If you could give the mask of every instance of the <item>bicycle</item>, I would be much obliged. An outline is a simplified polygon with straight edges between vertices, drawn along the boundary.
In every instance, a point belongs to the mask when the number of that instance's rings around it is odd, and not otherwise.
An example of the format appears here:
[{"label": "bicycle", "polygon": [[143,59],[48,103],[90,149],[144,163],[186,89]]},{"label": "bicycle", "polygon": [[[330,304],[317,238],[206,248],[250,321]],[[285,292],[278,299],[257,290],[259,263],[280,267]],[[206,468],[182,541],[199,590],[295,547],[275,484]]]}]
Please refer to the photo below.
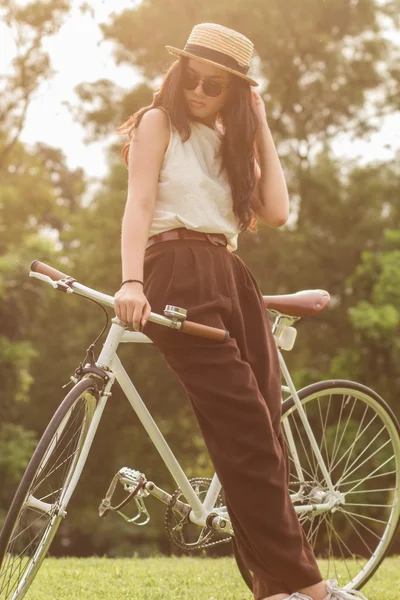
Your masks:
[{"label": "bicycle", "polygon": [[[398,527],[400,515],[400,427],[390,408],[376,392],[359,383],[342,380],[321,381],[297,391],[281,353],[293,349],[297,331],[293,325],[300,318],[321,312],[329,303],[329,293],[319,290],[307,290],[282,296],[264,296],[265,307],[274,318],[272,328],[278,351],[282,377],[282,425],[286,437],[290,470],[290,493],[296,512],[318,559],[325,579],[335,577],[345,589],[359,589],[370,579],[386,555]],[[88,363],[79,365],[71,379],[73,387],[62,401],[43,434],[18,487],[0,533],[0,599],[19,600],[25,596],[48,550],[60,523],[67,515],[66,508],[80,477],[114,381],[118,382],[178,486],[172,494],[161,489],[138,470],[122,467],[115,476],[98,510],[102,518],[114,510],[131,524],[144,526],[150,518],[145,501],[150,494],[166,504],[166,527],[168,535],[179,547],[190,552],[234,540],[234,533],[224,501],[218,477],[188,479],[124,369],[116,351],[120,343],[152,343],[143,333],[131,331],[115,317],[97,361],[93,349],[108,324],[87,351]],[[84,286],[71,277],[39,261],[33,261],[29,275],[50,284],[57,290],[84,296],[103,306],[113,307],[113,297]],[[167,305],[163,316],[152,312],[149,320],[187,333],[211,338],[222,343],[229,336],[228,332],[187,321],[185,309]],[[251,590],[252,577],[233,544],[235,558],[244,580]],[[112,497],[119,482],[127,496],[118,504],[112,507]],[[130,501],[136,505],[137,513],[132,519],[121,511]]]}]

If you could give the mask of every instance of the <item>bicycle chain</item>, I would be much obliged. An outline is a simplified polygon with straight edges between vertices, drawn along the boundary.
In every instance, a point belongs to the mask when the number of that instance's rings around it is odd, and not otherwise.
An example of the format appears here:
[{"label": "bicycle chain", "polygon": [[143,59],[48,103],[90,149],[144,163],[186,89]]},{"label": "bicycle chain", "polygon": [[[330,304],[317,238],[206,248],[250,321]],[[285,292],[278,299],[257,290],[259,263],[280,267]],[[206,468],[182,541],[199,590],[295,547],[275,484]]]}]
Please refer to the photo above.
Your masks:
[{"label": "bicycle chain", "polygon": [[[178,488],[172,493],[171,498],[166,510],[164,519],[166,532],[170,540],[181,549],[188,553],[196,552],[206,548],[226,543],[232,540],[232,536],[211,542],[201,543],[195,546],[189,546],[185,541],[182,533],[182,529],[186,523],[190,523],[188,515],[182,517],[180,522],[176,523],[182,527],[179,530],[179,539],[172,527],[172,518],[177,515],[174,512],[174,505],[182,493],[181,489]],[[209,478],[201,478],[200,477],[188,479],[193,488],[194,483],[207,485],[209,486],[212,480]],[[220,493],[217,502],[223,503],[223,499]],[[313,484],[313,481],[304,481],[303,484]],[[291,484],[298,484],[298,482],[291,482]],[[208,531],[212,532],[213,531],[210,527]]]},{"label": "bicycle chain", "polygon": [[[200,551],[200,550],[225,543],[227,543],[232,540],[232,536],[211,542],[201,543],[195,546],[189,545],[185,542],[182,529],[186,523],[191,523],[188,515],[182,517],[175,527],[180,524],[179,534],[180,538],[179,539],[172,527],[172,518],[178,516],[174,512],[174,506],[179,497],[182,493],[181,489],[177,488],[171,496],[171,499],[167,507],[165,515],[165,526],[166,532],[170,540],[181,549],[188,553]],[[191,486],[196,483],[210,486],[212,480],[209,478],[200,478],[199,477],[189,479]],[[218,497],[217,502],[224,503],[221,494]],[[211,528],[206,528],[210,531],[206,535],[215,531]]]}]

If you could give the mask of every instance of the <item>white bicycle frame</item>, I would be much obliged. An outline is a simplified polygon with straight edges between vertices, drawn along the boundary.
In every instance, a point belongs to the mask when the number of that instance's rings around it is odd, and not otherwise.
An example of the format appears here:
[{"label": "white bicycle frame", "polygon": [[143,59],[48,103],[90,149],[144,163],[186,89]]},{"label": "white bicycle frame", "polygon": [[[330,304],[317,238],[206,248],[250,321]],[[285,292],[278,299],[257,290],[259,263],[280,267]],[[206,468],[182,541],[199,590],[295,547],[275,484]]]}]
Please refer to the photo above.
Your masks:
[{"label": "white bicycle frame", "polygon": [[[119,343],[153,343],[144,333],[128,331],[118,319],[114,318],[110,329],[96,364],[100,368],[105,369],[110,378],[105,386],[96,408],[72,478],[63,498],[60,513],[63,514],[84,466],[111,389],[115,379],[119,383],[128,400],[191,508],[189,515],[190,521],[203,527],[207,526],[207,519],[212,513],[228,519],[229,526],[227,533],[233,533],[226,507],[214,508],[222,487],[215,473],[204,499],[200,500],[139,394],[124,368],[117,354]],[[329,511],[337,502],[335,491],[327,468],[283,357],[278,347],[279,360],[282,376],[286,384],[281,390],[291,394],[318,464],[324,477],[328,492],[328,501],[320,504],[304,504],[294,507],[297,513],[317,513]],[[31,276],[51,284],[55,288],[61,288],[68,293],[75,291],[82,295],[110,307],[114,307],[114,298],[75,282],[65,285],[62,280],[55,282],[50,277],[30,271]],[[305,482],[303,472],[288,419],[284,419],[282,424],[300,485]],[[150,321],[170,326],[171,320],[155,313],[151,313]],[[291,495],[293,503],[299,498],[300,493]]]}]

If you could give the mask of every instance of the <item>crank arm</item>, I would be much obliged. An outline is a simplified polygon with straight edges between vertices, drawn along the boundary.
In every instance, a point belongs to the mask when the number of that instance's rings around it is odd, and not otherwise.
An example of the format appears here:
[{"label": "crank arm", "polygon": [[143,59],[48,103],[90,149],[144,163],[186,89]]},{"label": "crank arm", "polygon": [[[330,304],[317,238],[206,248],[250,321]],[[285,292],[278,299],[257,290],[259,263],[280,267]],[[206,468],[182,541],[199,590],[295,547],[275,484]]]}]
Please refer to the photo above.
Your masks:
[{"label": "crank arm", "polygon": [[[168,505],[170,504],[172,497],[171,495],[155,485],[152,481],[147,481],[144,486],[145,490],[165,504]],[[179,512],[180,516],[184,517],[188,515],[192,509],[191,506],[177,499],[174,504],[174,511]]]}]

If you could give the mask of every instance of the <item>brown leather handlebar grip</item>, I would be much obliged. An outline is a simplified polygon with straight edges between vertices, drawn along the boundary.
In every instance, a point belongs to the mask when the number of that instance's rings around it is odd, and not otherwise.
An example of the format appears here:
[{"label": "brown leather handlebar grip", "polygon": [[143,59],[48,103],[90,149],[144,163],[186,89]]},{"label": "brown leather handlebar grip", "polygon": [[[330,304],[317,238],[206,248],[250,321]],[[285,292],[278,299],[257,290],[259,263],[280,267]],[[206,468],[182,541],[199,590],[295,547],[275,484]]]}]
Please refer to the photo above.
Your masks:
[{"label": "brown leather handlebar grip", "polygon": [[189,334],[194,335],[205,338],[214,340],[219,342],[223,342],[227,340],[230,336],[229,331],[224,330],[185,320],[179,331]]},{"label": "brown leather handlebar grip", "polygon": [[31,265],[31,271],[37,272],[50,277],[52,280],[57,281],[61,279],[67,278],[68,276],[60,271],[48,265],[37,260],[34,260]]}]

